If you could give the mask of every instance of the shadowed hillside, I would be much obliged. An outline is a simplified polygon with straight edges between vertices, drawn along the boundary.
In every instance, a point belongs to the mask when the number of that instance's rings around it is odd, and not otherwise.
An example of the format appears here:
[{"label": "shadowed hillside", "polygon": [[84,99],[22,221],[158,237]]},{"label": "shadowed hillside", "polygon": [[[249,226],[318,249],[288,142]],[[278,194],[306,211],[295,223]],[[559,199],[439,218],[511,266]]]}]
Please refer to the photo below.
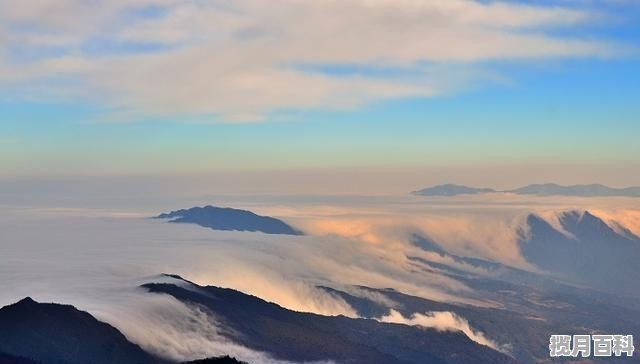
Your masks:
[{"label": "shadowed hillside", "polygon": [[38,303],[28,297],[18,302],[0,309],[0,352],[12,356],[28,358],[46,364],[50,363],[81,364],[91,363],[96,364],[155,364],[163,362],[147,353],[138,346],[129,342],[117,329],[96,319],[87,313],[76,309],[72,306],[49,303]]},{"label": "shadowed hillside", "polygon": [[623,233],[614,230],[602,220],[588,212],[569,211],[559,215],[559,221],[563,231],[559,231],[542,218],[532,214],[527,217],[527,231],[521,232],[520,246],[524,257],[530,262],[545,270],[559,274],[575,282],[583,283],[605,291],[630,295],[640,298],[640,282],[636,278],[640,273],[638,262],[640,258],[640,238],[627,231]]}]

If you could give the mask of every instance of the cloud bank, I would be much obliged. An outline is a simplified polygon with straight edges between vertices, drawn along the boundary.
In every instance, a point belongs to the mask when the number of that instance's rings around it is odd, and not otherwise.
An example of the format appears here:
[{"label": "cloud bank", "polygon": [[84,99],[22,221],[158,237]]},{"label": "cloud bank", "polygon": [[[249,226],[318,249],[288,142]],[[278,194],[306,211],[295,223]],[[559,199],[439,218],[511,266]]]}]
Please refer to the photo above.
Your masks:
[{"label": "cloud bank", "polygon": [[208,115],[207,121],[255,121],[283,110],[325,108],[342,109],[389,98],[426,97],[447,92],[479,82],[502,82],[502,76],[479,66],[479,62],[508,60],[515,61],[573,57],[611,57],[623,52],[623,47],[604,40],[566,35],[572,32],[554,32],[557,28],[573,30],[597,20],[602,14],[570,7],[465,0],[427,1],[401,0],[337,0],[321,1],[281,0],[265,2],[260,0],[208,1],[142,0],[95,1],[89,2],[75,0],[24,2],[1,0],[0,7],[0,65],[0,88],[16,97],[74,100],[87,99],[110,110],[110,121],[143,116]]},{"label": "cloud bank", "polygon": [[[399,309],[398,303],[381,294],[356,287],[392,288],[400,292],[437,301],[467,304],[486,307],[499,307],[499,303],[466,285],[455,277],[420,268],[406,257],[419,257],[480,275],[492,273],[462,264],[411,245],[407,239],[416,232],[431,236],[447,250],[465,256],[482,257],[517,266],[515,232],[525,212],[538,211],[549,220],[568,205],[592,209],[598,207],[598,215],[621,224],[620,229],[637,230],[639,208],[635,199],[557,199],[505,196],[491,199],[474,197],[425,200],[407,196],[378,200],[339,198],[333,203],[316,198],[314,202],[277,198],[279,204],[269,200],[257,203],[255,198],[229,205],[283,218],[297,227],[304,227],[311,236],[276,236],[256,233],[215,231],[191,225],[169,224],[143,216],[156,215],[135,209],[109,209],[2,206],[4,212],[0,217],[0,243],[2,252],[0,305],[9,304],[29,295],[38,301],[70,303],[119,328],[129,339],[158,354],[180,360],[227,353],[255,363],[276,363],[267,354],[255,352],[228,341],[214,317],[204,317],[202,312],[162,295],[149,295],[135,288],[144,283],[158,280],[157,274],[164,272],[179,274],[198,284],[233,288],[293,310],[329,315],[357,316],[355,310],[341,298],[316,287],[327,286],[370,299],[390,309]],[[430,313],[416,312],[408,318],[392,311],[380,320],[463,332],[476,342],[504,350],[501,346],[474,329],[465,319],[448,312]]]},{"label": "cloud bank", "polygon": [[[0,305],[10,304],[28,295],[41,302],[59,302],[72,304],[119,328],[130,340],[159,355],[181,360],[227,353],[251,362],[268,364],[277,362],[264,353],[257,353],[226,340],[215,318],[208,319],[199,310],[188,307],[168,297],[148,294],[136,288],[142,283],[158,280],[157,273],[165,272],[180,274],[199,284],[233,288],[262,298],[293,310],[329,315],[357,316],[353,308],[340,298],[315,287],[319,285],[340,288],[363,284],[374,287],[394,287],[401,291],[438,300],[482,304],[480,300],[468,297],[472,290],[456,280],[433,273],[416,274],[408,264],[401,247],[371,246],[355,240],[325,236],[277,236],[255,233],[219,232],[194,226],[170,224],[140,217],[137,213],[84,209],[44,208],[43,209],[5,207],[0,222],[3,263],[0,267],[0,278],[4,284],[0,297]],[[392,303],[382,297],[371,297],[380,302]]]}]

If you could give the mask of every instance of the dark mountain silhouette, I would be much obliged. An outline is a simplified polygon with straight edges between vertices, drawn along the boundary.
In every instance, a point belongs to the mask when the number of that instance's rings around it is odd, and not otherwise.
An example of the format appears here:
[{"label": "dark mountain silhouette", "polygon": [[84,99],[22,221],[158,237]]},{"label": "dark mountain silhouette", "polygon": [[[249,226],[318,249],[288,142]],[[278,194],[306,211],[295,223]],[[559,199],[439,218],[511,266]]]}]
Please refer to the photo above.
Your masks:
[{"label": "dark mountain silhouette", "polygon": [[248,363],[240,361],[234,358],[232,358],[228,356],[223,356],[225,357],[211,358],[203,359],[191,361],[183,363],[184,364],[248,364]]},{"label": "dark mountain silhouette", "polygon": [[471,194],[486,193],[495,192],[495,190],[488,188],[477,188],[460,185],[452,184],[442,184],[444,185],[439,185],[422,189],[417,191],[412,192],[412,194],[424,196],[454,196],[464,194]]},{"label": "dark mountain silhouette", "polygon": [[[458,364],[473,363],[515,363],[515,360],[490,348],[476,344],[461,332],[443,332],[405,325],[381,323],[373,320],[348,318],[343,316],[331,317],[292,311],[238,291],[211,286],[202,287],[184,280],[178,284],[164,283],[150,283],[142,286],[151,292],[168,294],[185,303],[195,305],[207,310],[227,328],[226,335],[238,343],[253,349],[270,353],[277,358],[294,361],[309,361],[332,360],[357,364],[431,363],[435,364],[454,363]],[[184,286],[185,281],[190,285]]]},{"label": "dark mountain silhouette", "polygon": [[617,196],[640,197],[640,187],[614,188],[599,184],[578,185],[564,186],[551,183],[545,184],[533,184],[509,191],[513,193],[525,195],[534,195],[551,196],[555,195],[562,196],[581,196],[585,197],[608,196]]},{"label": "dark mountain silhouette", "polygon": [[547,271],[558,273],[574,281],[610,292],[624,293],[640,297],[640,282],[637,278],[640,273],[640,239],[627,230],[620,232],[614,230],[602,220],[588,212],[569,211],[560,215],[559,220],[564,232],[559,231],[537,215],[531,214],[527,217],[527,228],[520,232],[520,244],[523,255],[528,261]]},{"label": "dark mountain silhouette", "polygon": [[80,311],[69,305],[36,302],[29,297],[18,302],[0,309],[0,352],[7,356],[20,357],[44,364],[141,364],[162,363],[162,361],[146,353],[138,346],[129,342],[117,329],[96,319],[86,312]]},{"label": "dark mountain silhouette", "polygon": [[191,223],[216,230],[256,231],[271,234],[302,235],[303,233],[295,229],[282,221],[272,217],[258,215],[250,211],[230,208],[225,208],[209,206],[178,210],[160,214],[155,218],[164,219],[170,219],[169,222],[178,223]]}]

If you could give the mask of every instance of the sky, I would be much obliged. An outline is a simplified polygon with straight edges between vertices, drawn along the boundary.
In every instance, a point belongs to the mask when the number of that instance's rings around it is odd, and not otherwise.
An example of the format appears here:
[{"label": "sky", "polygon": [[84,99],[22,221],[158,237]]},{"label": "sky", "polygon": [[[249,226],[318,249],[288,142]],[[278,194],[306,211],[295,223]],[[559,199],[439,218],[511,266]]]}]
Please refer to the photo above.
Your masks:
[{"label": "sky", "polygon": [[451,0],[330,0],[224,1],[124,0],[108,1],[52,0],[20,3],[0,0],[0,182],[118,179],[122,181],[197,181],[210,186],[208,192],[393,193],[414,190],[425,185],[450,182],[505,188],[531,183],[604,183],[615,186],[640,185],[640,103],[636,102],[640,84],[640,3],[632,0],[494,1]]}]

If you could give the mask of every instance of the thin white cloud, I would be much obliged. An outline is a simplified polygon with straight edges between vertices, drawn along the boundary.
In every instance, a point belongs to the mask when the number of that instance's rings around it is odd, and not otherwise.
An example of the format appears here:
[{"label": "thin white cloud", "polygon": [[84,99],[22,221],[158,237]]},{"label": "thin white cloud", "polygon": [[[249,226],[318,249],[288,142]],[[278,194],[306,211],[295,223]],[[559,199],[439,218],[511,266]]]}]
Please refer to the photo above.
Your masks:
[{"label": "thin white cloud", "polygon": [[[232,2],[210,1],[99,1],[89,3],[75,0],[31,2],[24,4],[0,0],[0,31],[6,34],[4,52],[0,52],[0,81],[22,82],[22,92],[43,97],[59,96],[86,99],[135,115],[214,114],[228,121],[257,120],[270,112],[285,109],[341,108],[358,106],[375,100],[416,96],[427,97],[467,84],[484,75],[473,67],[460,76],[460,65],[490,60],[525,60],[562,57],[604,57],[616,54],[618,47],[605,42],[554,35],[548,31],[557,27],[573,27],[592,20],[597,14],[569,8],[463,0],[429,1],[404,0],[278,1],[237,0]],[[355,77],[301,70],[299,65],[333,65],[337,64],[406,69],[412,77],[382,76],[364,72]],[[67,82],[46,82],[52,78],[65,78]],[[429,67],[437,67],[437,78]]]},{"label": "thin white cloud", "polygon": [[400,313],[392,309],[388,314],[378,319],[382,322],[396,323],[414,326],[420,326],[426,328],[432,328],[441,331],[461,331],[473,341],[481,345],[487,346],[502,352],[508,352],[507,347],[501,345],[490,339],[483,333],[472,328],[467,320],[452,312],[445,311],[435,312],[415,313],[409,317],[405,317]]}]

